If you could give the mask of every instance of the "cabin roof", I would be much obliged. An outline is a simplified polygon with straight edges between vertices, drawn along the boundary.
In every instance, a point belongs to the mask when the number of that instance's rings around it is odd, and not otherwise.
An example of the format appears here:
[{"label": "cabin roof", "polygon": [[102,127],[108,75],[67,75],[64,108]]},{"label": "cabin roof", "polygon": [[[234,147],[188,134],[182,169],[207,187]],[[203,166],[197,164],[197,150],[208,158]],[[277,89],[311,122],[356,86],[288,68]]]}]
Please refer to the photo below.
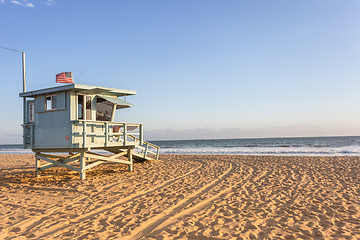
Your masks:
[{"label": "cabin roof", "polygon": [[78,84],[69,84],[65,85],[42,89],[40,89],[32,91],[28,91],[24,93],[20,93],[19,96],[22,97],[33,97],[39,95],[48,94],[58,92],[74,90],[78,92],[84,93],[87,94],[97,94],[114,96],[119,97],[124,96],[135,95],[136,91],[131,90],[127,90],[110,88],[103,87],[93,86]]}]

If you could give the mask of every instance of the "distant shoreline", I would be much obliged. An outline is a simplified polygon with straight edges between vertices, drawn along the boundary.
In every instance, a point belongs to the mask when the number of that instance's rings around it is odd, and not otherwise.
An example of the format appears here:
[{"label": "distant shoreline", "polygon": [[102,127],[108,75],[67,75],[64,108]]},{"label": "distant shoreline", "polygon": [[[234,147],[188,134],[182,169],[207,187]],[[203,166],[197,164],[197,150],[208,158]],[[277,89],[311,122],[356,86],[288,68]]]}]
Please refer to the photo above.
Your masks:
[{"label": "distant shoreline", "polygon": [[[360,137],[360,135],[354,135],[340,136],[335,135],[331,136],[301,136],[295,137],[297,136],[283,137],[249,137],[229,138],[207,138],[187,139],[167,139],[157,140],[147,139],[147,141],[152,142],[160,142],[179,141],[205,141],[210,140],[208,141],[217,140],[245,140],[264,139],[295,139],[300,138],[298,139],[324,138],[331,138],[356,137]],[[6,146],[19,145],[23,146],[21,142],[20,143],[4,144],[6,143],[0,144],[0,146]]]},{"label": "distant shoreline", "polygon": [[[180,140],[158,141],[151,141],[155,144],[160,147],[160,154],[169,154],[214,155],[248,155],[281,156],[360,156],[360,137],[354,136],[348,136],[344,137],[313,137],[291,138],[262,138],[240,139],[219,139],[197,140]],[[23,149],[21,144],[10,144],[6,145],[0,145],[0,154],[31,154],[31,149]]]}]

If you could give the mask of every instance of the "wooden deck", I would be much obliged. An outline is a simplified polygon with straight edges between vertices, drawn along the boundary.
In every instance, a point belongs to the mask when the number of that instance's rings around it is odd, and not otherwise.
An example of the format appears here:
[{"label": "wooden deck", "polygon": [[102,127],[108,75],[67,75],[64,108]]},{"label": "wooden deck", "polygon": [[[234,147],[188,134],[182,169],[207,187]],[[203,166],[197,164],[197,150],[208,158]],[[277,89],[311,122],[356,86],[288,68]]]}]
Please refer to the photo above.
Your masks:
[{"label": "wooden deck", "polygon": [[[35,175],[40,177],[40,171],[53,167],[60,166],[80,173],[80,180],[86,179],[86,171],[100,164],[107,162],[111,162],[125,164],[129,165],[129,171],[133,171],[133,159],[141,161],[157,159],[159,158],[160,147],[143,140],[143,124],[116,123],[112,122],[86,121],[77,120],[73,121],[72,134],[72,147],[66,148],[35,148],[31,149],[35,152],[36,166]],[[99,154],[93,150],[100,150],[105,151],[109,154]],[[47,162],[41,165],[41,161]],[[32,136],[27,138],[31,140]]]}]

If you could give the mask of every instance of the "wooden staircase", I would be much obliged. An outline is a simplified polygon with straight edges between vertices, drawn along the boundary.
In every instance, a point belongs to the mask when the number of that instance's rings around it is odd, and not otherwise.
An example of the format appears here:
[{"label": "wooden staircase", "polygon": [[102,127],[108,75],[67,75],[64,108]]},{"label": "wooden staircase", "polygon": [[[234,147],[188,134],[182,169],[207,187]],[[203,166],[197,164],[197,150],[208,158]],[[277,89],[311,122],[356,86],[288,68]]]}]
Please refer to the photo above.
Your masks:
[{"label": "wooden staircase", "polygon": [[[160,147],[157,146],[149,142],[143,140],[143,144],[140,144],[140,139],[132,135],[127,136],[134,140],[132,142],[134,146],[134,148],[132,152],[132,156],[135,160],[139,161],[152,160],[156,159],[156,161],[159,157]],[[127,151],[124,149],[113,147],[106,149],[106,150],[115,154],[121,153]],[[123,143],[124,140],[120,138],[116,139],[119,143]]]}]

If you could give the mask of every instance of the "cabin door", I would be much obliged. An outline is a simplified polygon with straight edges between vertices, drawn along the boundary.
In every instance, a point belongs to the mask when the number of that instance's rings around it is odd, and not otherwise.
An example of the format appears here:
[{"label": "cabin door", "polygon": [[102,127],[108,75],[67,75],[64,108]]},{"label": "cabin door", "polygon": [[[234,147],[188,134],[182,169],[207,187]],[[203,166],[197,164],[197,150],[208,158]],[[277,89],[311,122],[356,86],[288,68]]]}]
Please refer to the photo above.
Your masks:
[{"label": "cabin door", "polygon": [[24,127],[24,138],[25,148],[32,148],[32,147],[34,143],[34,139],[33,135],[34,133],[35,115],[35,101],[33,100],[28,100],[26,106],[27,106],[26,115],[25,117],[26,123]]}]

